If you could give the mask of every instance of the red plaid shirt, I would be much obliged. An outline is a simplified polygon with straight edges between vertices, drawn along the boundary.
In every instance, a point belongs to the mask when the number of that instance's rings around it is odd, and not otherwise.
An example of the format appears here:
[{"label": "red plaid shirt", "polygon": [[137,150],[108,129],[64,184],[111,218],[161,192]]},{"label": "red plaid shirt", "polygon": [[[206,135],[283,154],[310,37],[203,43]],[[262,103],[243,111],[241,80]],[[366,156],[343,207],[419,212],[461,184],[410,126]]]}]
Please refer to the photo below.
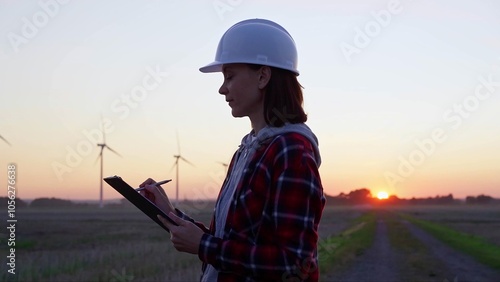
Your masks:
[{"label": "red plaid shirt", "polygon": [[[212,264],[219,272],[218,281],[299,281],[317,281],[319,277],[317,254],[318,228],[325,202],[322,186],[313,148],[309,140],[299,133],[286,133],[266,139],[257,150],[244,171],[235,191],[225,225],[223,238],[214,237],[214,219],[210,229],[201,238],[198,257],[205,263]],[[236,152],[231,162],[230,171],[240,152]]]}]

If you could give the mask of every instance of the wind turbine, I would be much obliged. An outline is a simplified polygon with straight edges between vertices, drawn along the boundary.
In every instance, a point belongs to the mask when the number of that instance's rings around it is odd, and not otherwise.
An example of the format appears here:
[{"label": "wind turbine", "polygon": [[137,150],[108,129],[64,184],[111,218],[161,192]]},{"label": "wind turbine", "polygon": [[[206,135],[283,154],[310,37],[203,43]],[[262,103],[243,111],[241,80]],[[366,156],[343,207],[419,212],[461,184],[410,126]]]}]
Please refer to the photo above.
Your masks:
[{"label": "wind turbine", "polygon": [[97,146],[100,147],[100,153],[96,161],[100,159],[100,200],[99,207],[103,209],[103,152],[105,148],[106,148],[117,155],[121,157],[122,157],[119,153],[114,150],[107,145],[105,139],[104,125],[102,125],[102,131],[103,141],[102,143],[98,143]]},{"label": "wind turbine", "polygon": [[192,166],[194,166],[194,164],[193,164],[183,157],[182,156],[180,152],[180,146],[178,133],[176,134],[177,138],[178,154],[173,156],[176,159],[173,166],[172,166],[171,170],[174,168],[172,167],[176,167],[176,203],[180,202],[179,201],[178,199],[179,189],[179,159],[180,159],[189,164]]},{"label": "wind turbine", "polygon": [[5,138],[0,135],[0,139],[1,139],[10,146],[12,146]]}]

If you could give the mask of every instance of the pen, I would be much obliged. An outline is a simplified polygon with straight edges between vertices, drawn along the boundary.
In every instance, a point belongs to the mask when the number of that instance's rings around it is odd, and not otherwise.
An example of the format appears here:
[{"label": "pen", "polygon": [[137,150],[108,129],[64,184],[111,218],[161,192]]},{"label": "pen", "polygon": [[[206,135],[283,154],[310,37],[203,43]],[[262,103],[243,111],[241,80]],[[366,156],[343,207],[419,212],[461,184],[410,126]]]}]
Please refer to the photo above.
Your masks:
[{"label": "pen", "polygon": [[[167,180],[165,180],[157,182],[156,182],[149,185],[160,185],[165,184],[173,180],[171,179]],[[139,192],[140,191],[144,190],[145,189],[145,185],[144,187],[136,188],[135,190]]]}]

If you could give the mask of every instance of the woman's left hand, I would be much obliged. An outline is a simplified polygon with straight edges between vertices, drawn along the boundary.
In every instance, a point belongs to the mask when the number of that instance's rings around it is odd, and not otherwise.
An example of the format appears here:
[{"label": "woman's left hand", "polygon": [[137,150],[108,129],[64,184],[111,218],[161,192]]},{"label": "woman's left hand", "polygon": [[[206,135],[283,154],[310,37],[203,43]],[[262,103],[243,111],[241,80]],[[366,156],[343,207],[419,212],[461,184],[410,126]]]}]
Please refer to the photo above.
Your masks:
[{"label": "woman's left hand", "polygon": [[172,212],[171,211],[168,215],[178,226],[175,225],[160,215],[157,216],[163,224],[170,230],[170,234],[171,240],[174,246],[178,251],[185,252],[193,254],[198,254],[199,246],[202,237],[205,232],[193,223],[185,220],[179,217]]}]

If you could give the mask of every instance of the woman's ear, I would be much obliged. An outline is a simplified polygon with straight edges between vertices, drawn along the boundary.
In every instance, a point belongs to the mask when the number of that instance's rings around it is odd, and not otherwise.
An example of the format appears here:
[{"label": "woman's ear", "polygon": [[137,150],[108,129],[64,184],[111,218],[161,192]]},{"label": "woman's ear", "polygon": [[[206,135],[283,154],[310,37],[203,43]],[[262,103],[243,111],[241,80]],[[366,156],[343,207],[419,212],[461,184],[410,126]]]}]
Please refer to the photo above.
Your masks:
[{"label": "woman's ear", "polygon": [[259,76],[258,87],[260,90],[264,89],[267,85],[271,77],[271,68],[268,66],[263,66],[259,69],[258,74]]}]

